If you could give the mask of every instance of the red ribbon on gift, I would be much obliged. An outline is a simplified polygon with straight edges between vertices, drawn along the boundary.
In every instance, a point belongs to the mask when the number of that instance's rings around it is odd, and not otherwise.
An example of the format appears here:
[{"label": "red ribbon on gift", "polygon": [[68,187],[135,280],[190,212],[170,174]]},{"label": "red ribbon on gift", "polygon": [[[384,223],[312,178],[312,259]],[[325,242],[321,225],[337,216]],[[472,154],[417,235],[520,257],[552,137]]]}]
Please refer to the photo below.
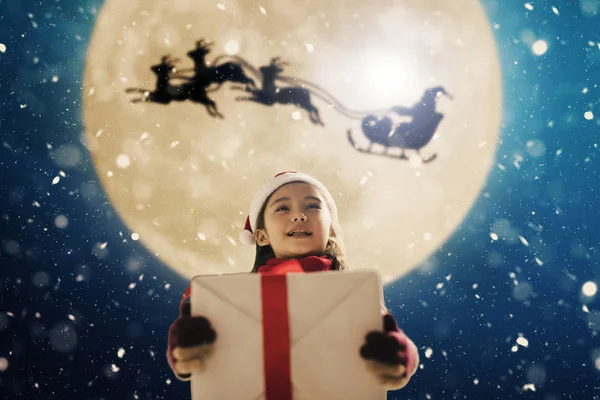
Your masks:
[{"label": "red ribbon on gift", "polygon": [[[266,400],[292,400],[291,367],[291,344],[289,321],[287,286],[287,279],[286,274],[290,272],[304,272],[302,265],[298,260],[293,259],[279,264],[264,272],[259,271],[261,278],[261,287],[263,330],[263,351],[265,390]],[[180,309],[191,294],[191,285],[182,297],[180,304]]]},{"label": "red ribbon on gift", "polygon": [[287,272],[303,272],[301,264],[296,260],[291,260],[279,265],[271,271],[261,273],[261,288],[263,327],[263,350],[265,389],[266,400],[292,400],[290,337],[289,315],[288,310],[287,279]]}]

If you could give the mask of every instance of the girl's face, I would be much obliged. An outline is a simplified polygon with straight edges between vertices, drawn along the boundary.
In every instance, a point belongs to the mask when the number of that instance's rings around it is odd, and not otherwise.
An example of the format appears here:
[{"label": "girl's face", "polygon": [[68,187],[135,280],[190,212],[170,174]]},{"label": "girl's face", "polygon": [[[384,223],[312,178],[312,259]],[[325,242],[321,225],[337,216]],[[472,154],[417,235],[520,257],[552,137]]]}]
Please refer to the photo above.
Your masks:
[{"label": "girl's face", "polygon": [[264,229],[257,229],[256,236],[257,243],[261,246],[267,245],[271,246],[277,258],[296,258],[302,256],[322,254],[325,250],[331,231],[331,214],[323,197],[315,187],[306,183],[291,183],[278,188],[270,197],[264,212]]}]

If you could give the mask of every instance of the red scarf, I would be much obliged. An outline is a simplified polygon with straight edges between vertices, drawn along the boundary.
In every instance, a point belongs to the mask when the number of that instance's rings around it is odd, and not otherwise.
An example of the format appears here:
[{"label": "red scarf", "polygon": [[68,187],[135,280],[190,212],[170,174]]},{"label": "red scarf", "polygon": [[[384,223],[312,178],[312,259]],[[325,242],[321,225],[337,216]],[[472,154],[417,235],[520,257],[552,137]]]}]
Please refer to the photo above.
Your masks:
[{"label": "red scarf", "polygon": [[332,260],[325,256],[310,256],[298,259],[288,259],[272,258],[267,261],[266,264],[258,268],[258,273],[285,274],[291,272],[310,272],[327,271],[331,270]]}]

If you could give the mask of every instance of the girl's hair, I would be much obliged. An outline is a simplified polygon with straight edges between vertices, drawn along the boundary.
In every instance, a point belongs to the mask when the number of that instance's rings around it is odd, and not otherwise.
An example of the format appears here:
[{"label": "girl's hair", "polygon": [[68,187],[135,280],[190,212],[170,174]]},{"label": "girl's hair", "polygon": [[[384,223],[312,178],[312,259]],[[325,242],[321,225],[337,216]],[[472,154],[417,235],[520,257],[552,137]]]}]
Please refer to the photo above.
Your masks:
[{"label": "girl's hair", "polygon": [[[322,255],[326,256],[332,260],[332,270],[340,270],[350,271],[349,267],[346,265],[345,252],[341,227],[338,220],[332,216],[331,221],[331,234],[327,242],[325,250]],[[256,243],[256,255],[254,265],[251,272],[257,272],[259,267],[265,265],[268,260],[275,257],[274,251],[270,245],[260,246]],[[275,191],[267,197],[263,204],[257,218],[256,229],[265,229],[264,215],[266,206]],[[298,183],[307,183],[302,181],[294,181],[285,184]]]}]

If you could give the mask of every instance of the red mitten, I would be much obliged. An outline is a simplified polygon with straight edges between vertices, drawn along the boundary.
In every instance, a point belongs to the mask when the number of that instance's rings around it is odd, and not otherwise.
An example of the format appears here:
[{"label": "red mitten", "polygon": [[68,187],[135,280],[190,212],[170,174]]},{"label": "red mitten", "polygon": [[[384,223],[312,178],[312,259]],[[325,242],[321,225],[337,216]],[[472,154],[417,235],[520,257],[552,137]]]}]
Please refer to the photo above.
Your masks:
[{"label": "red mitten", "polygon": [[170,366],[179,380],[191,380],[191,372],[199,372],[205,369],[205,361],[212,353],[216,337],[216,333],[207,318],[200,316],[190,316],[190,303],[184,303],[181,309],[180,315],[170,327],[168,335],[168,341],[167,358]]},{"label": "red mitten", "polygon": [[397,326],[396,322],[391,314],[387,314],[383,316],[384,328],[384,332],[376,331],[370,332],[366,337],[366,343],[361,347],[360,352],[361,357],[367,361],[367,367],[378,379],[382,385],[392,390],[398,389],[404,387],[408,382],[416,370],[419,362],[418,350],[414,344]]}]

